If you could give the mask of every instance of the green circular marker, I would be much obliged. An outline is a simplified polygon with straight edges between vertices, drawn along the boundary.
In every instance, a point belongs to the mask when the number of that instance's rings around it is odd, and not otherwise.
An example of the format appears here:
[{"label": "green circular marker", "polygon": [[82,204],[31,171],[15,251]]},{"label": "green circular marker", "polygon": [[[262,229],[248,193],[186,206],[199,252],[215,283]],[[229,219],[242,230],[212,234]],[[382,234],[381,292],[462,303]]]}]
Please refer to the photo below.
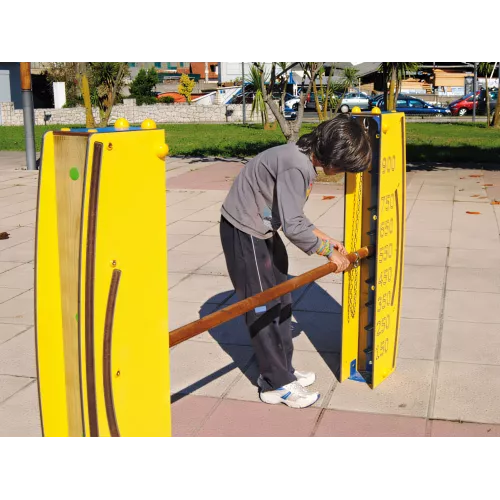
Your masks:
[{"label": "green circular marker", "polygon": [[77,168],[76,167],[72,167],[74,168],[71,168],[69,174],[71,179],[74,180],[78,180],[79,176],[79,172]]}]

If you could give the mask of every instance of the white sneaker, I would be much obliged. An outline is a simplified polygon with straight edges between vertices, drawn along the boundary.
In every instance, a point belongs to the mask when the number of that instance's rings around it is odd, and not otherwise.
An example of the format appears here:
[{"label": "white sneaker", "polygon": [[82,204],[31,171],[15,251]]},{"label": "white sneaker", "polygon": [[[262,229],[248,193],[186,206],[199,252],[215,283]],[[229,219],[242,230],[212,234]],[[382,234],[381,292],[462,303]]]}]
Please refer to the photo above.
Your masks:
[{"label": "white sneaker", "polygon": [[[296,378],[298,383],[303,387],[307,387],[311,385],[315,382],[316,377],[314,372],[300,372],[295,369],[294,374]],[[264,388],[267,385],[263,378],[260,374],[257,383],[260,388]]]},{"label": "white sneaker", "polygon": [[314,404],[319,399],[320,394],[316,392],[310,392],[296,381],[294,381],[278,389],[270,391],[260,391],[260,399],[264,402],[270,404],[276,404],[283,403],[292,408],[305,408]]}]

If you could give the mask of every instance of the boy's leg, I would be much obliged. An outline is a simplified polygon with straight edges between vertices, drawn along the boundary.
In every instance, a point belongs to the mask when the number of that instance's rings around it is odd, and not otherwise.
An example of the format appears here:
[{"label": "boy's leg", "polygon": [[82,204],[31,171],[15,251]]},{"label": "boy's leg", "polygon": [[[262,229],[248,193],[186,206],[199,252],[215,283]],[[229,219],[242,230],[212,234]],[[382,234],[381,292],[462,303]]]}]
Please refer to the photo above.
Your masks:
[{"label": "boy's leg", "polygon": [[[289,293],[281,297],[281,309],[279,325],[280,333],[286,356],[288,369],[293,374],[295,370],[292,364],[293,349],[292,330],[291,326],[292,318],[292,294]],[[273,238],[273,265],[276,285],[288,280],[288,271],[289,263],[286,247],[277,232]]]},{"label": "boy's leg", "polygon": [[[275,238],[260,240],[240,231],[232,226],[229,222],[222,218],[220,227],[222,244],[230,277],[239,299],[242,300],[274,286],[287,275],[283,273],[286,255],[284,247],[278,249],[275,256]],[[263,377],[274,390],[296,380],[289,363],[293,349],[291,342],[290,322],[291,318],[291,301],[288,315],[283,308],[281,299],[277,299],[257,309],[246,314],[246,323],[248,327],[260,370]],[[273,260],[278,257],[279,270],[277,270]]]}]

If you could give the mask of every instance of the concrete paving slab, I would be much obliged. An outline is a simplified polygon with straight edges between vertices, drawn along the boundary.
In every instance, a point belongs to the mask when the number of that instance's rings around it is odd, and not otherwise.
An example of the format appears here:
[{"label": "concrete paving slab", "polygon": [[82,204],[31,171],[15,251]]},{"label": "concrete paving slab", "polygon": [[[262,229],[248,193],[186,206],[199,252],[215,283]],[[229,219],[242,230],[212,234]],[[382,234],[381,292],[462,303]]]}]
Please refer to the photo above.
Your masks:
[{"label": "concrete paving slab", "polygon": [[168,305],[168,312],[169,330],[171,331],[194,321],[196,321],[205,315],[214,311],[216,307],[216,304],[206,304],[202,302],[188,302],[176,300],[169,296]]},{"label": "concrete paving slab", "polygon": [[500,437],[500,425],[482,424],[463,422],[456,422],[437,420],[431,422],[431,437]]},{"label": "concrete paving slab", "polygon": [[201,236],[197,235],[190,239],[186,242],[176,247],[176,250],[180,252],[187,252],[195,254],[198,253],[222,253],[222,246],[221,242],[220,237],[216,236]]},{"label": "concrete paving slab", "polygon": [[24,290],[17,288],[0,287],[0,304],[6,303],[7,302],[13,298],[22,294]]},{"label": "concrete paving slab", "polygon": [[368,413],[341,411],[326,411],[322,417],[315,433],[317,437],[345,437],[349,436],[354,437],[424,437],[426,428],[426,420],[422,418],[418,418],[389,415],[381,415],[372,413]]},{"label": "concrete paving slab", "polygon": [[229,390],[230,386],[238,380],[246,369],[253,355],[253,351],[250,347],[233,345],[228,349],[224,349],[216,343],[186,341],[171,351],[170,361],[171,383],[171,394],[181,393],[216,397],[221,398]]},{"label": "concrete paving slab", "polygon": [[481,231],[478,235],[477,231],[451,231],[450,248],[457,248],[473,250],[486,250],[496,252],[500,252],[500,237],[494,233],[491,229],[487,231]]},{"label": "concrete paving slab", "polygon": [[174,300],[180,302],[189,302],[202,303],[206,302],[219,304],[235,292],[229,278],[225,276],[207,275],[192,275],[187,278],[169,290],[169,300]]},{"label": "concrete paving slab", "polygon": [[189,216],[198,211],[195,209],[178,209],[175,205],[171,207],[167,207],[166,217],[167,219],[167,225],[172,224]]},{"label": "concrete paving slab", "polygon": [[417,265],[405,265],[404,270],[404,286],[407,288],[418,288],[441,289],[444,287],[446,267]]},{"label": "concrete paving slab", "polygon": [[36,381],[30,383],[7,400],[0,404],[0,437],[10,436],[11,437],[41,437],[41,429],[40,416],[38,404],[38,393]]},{"label": "concrete paving slab", "polygon": [[[9,238],[5,240],[0,240],[0,252],[10,248],[29,241],[33,241],[33,245],[34,247],[35,231],[35,227],[30,227],[24,226],[22,227],[18,227],[11,229],[5,229],[9,234]],[[0,221],[0,230],[4,232],[4,230]]]},{"label": "concrete paving slab", "polygon": [[500,254],[493,252],[483,252],[479,255],[475,252],[471,252],[471,250],[451,248],[449,252],[448,266],[451,268],[468,268],[491,269],[500,269]]},{"label": "concrete paving slab", "polygon": [[321,283],[317,282],[311,284],[298,302],[294,306],[294,311],[324,312],[323,313],[341,313],[342,295],[342,285],[335,283]]},{"label": "concrete paving slab", "polygon": [[29,328],[29,326],[23,325],[0,323],[0,347],[4,343],[8,341],[12,338],[21,333]]},{"label": "concrete paving slab", "polygon": [[310,436],[319,415],[320,409],[312,407],[293,411],[283,405],[276,406],[262,403],[250,403],[243,401],[224,399],[212,414],[197,435],[199,436],[226,437],[236,436],[259,437],[273,436],[278,437],[289,437]]},{"label": "concrete paving slab", "polygon": [[425,319],[438,319],[441,311],[441,301],[443,292],[440,290],[425,289],[403,288],[403,294],[401,316],[402,318]]},{"label": "concrete paving slab", "polygon": [[426,417],[429,401],[434,362],[426,360],[398,359],[396,371],[373,391],[367,384],[349,380],[337,385],[327,408],[332,409],[385,414],[404,415],[419,417]]},{"label": "concrete paving slab", "polygon": [[25,263],[29,262],[34,260],[35,248],[34,241],[28,241],[11,247],[4,250],[0,250],[0,261],[16,262]]},{"label": "concrete paving slab", "polygon": [[37,378],[35,347],[35,340],[34,329],[30,328],[0,345],[0,375],[7,375],[23,377],[28,377]]},{"label": "concrete paving slab", "polygon": [[167,189],[166,198],[167,196],[167,207],[173,208],[173,206],[185,200],[199,196],[201,192],[195,191],[182,191],[184,190],[174,191]]},{"label": "concrete paving slab", "polygon": [[417,319],[401,318],[400,323],[399,343],[398,354],[398,358],[420,359],[433,360],[435,356],[436,346],[439,328],[439,322],[437,319],[433,320]]},{"label": "concrete paving slab", "polygon": [[4,262],[0,261],[0,276],[4,273],[16,267],[18,267],[23,264],[22,263],[16,262]]},{"label": "concrete paving slab", "polygon": [[23,264],[10,270],[0,274],[0,287],[16,288],[26,290],[28,290],[34,287],[34,263]]},{"label": "concrete paving slab", "polygon": [[198,396],[190,396],[188,395],[172,403],[172,437],[187,437],[195,435],[197,431],[201,428],[207,418],[214,410],[221,401],[217,398]]},{"label": "concrete paving slab", "polygon": [[417,200],[414,205],[411,213],[407,220],[407,230],[451,230],[453,201],[435,201]]},{"label": "concrete paving slab", "polygon": [[185,234],[168,234],[167,237],[167,247],[169,251],[174,249],[181,245],[183,243],[190,240],[194,237],[193,235]]},{"label": "concrete paving slab", "polygon": [[465,363],[471,363],[487,365],[500,365],[500,325],[497,323],[493,324],[483,323],[479,324],[473,323],[450,321],[444,321],[443,328],[441,350],[441,360]]},{"label": "concrete paving slab", "polygon": [[23,377],[7,375],[0,375],[0,404],[8,399],[18,392],[23,388],[33,382],[33,379]]},{"label": "concrete paving slab", "polygon": [[500,324],[500,316],[498,312],[500,309],[500,294],[491,293],[469,292],[455,291],[449,290],[446,294],[444,309],[444,320],[480,323],[495,323]]},{"label": "concrete paving slab", "polygon": [[204,209],[206,210],[201,210],[189,215],[185,219],[188,221],[210,222],[215,223],[220,222],[221,214],[219,209]]},{"label": "concrete paving slab", "polygon": [[228,276],[228,273],[226,261],[224,254],[221,254],[201,267],[195,271],[196,274],[217,275],[224,276]]},{"label": "concrete paving slab", "polygon": [[444,248],[449,246],[450,236],[450,230],[407,230],[405,233],[405,239],[407,247],[431,247]]},{"label": "concrete paving slab", "polygon": [[406,265],[427,266],[437,266],[439,267],[446,266],[446,262],[448,254],[448,249],[445,247],[431,247],[419,246],[415,247],[407,246],[405,248],[404,260]]},{"label": "concrete paving slab", "polygon": [[2,219],[2,224],[4,224],[11,227],[16,226],[25,226],[36,223],[36,211],[34,208],[33,210],[22,212],[24,213],[9,216]]},{"label": "concrete paving slab", "polygon": [[194,271],[221,254],[221,251],[201,253],[195,253],[178,251],[178,249],[168,251],[168,272],[185,273],[193,273]]},{"label": "concrete paving slab", "polygon": [[479,292],[496,293],[500,293],[500,269],[484,269],[457,267],[449,267],[447,273],[446,288],[447,290]]},{"label": "concrete paving slab", "polygon": [[500,423],[500,407],[497,396],[500,392],[500,366],[471,364],[467,363],[441,362],[439,368],[434,413],[430,416],[436,419],[457,420],[480,423]]},{"label": "concrete paving slab", "polygon": [[34,325],[34,298],[33,291],[27,291],[7,301],[0,304],[0,324],[4,323],[15,324],[30,325],[28,326]]},{"label": "concrete paving slab", "polygon": [[220,238],[220,222],[219,220],[216,224],[209,222],[206,224],[210,224],[210,228],[200,233],[199,232],[200,236],[216,236]]},{"label": "concrete paving slab", "polygon": [[[198,235],[218,225],[210,222],[199,222],[187,221],[181,220],[176,222],[169,225],[168,230],[168,235]],[[218,236],[217,234],[214,236]]]},{"label": "concrete paving slab", "polygon": [[337,314],[300,311],[295,309],[293,316],[293,335],[294,349],[297,351],[315,351],[323,353],[340,353],[341,347],[342,314]]},{"label": "concrete paving slab", "polygon": [[454,197],[455,191],[454,187],[449,185],[437,185],[431,184],[424,182],[424,183],[418,193],[417,198],[418,200],[433,201],[452,201]]},{"label": "concrete paving slab", "polygon": [[169,289],[173,287],[188,276],[190,275],[186,273],[168,273],[168,285]]}]

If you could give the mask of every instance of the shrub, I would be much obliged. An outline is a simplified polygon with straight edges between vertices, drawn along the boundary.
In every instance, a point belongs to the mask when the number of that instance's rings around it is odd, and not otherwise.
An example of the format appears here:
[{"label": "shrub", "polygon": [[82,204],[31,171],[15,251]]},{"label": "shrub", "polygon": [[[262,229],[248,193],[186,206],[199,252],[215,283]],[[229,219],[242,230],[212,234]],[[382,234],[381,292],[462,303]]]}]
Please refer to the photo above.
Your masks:
[{"label": "shrub", "polygon": [[171,104],[175,102],[175,99],[171,96],[163,96],[157,100],[158,102],[167,104]]},{"label": "shrub", "polygon": [[133,96],[136,100],[136,104],[139,106],[144,105],[156,104],[158,101],[155,96]]}]

